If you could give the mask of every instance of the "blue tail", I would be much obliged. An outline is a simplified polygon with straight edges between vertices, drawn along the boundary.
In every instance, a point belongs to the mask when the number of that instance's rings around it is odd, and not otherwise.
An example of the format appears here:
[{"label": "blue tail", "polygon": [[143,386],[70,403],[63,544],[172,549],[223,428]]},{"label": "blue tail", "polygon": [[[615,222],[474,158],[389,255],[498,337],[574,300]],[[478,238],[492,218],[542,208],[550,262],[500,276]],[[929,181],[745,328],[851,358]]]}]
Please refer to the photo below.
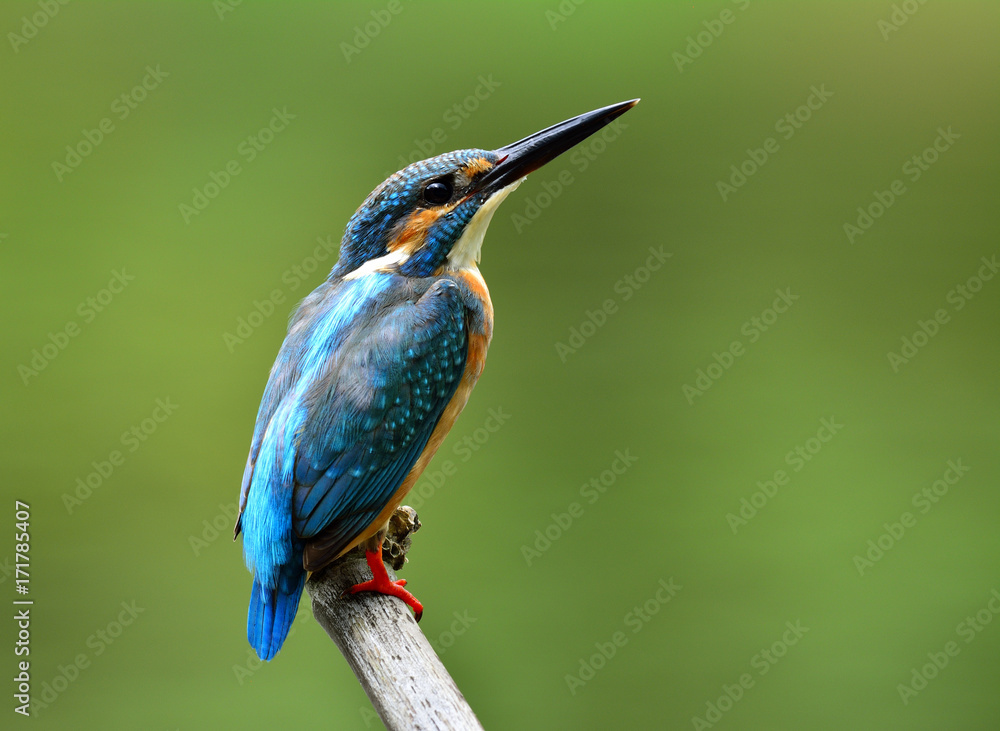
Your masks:
[{"label": "blue tail", "polygon": [[255,577],[253,585],[248,615],[247,632],[249,641],[260,659],[269,661],[277,654],[288,634],[296,614],[306,575],[300,563],[282,567],[278,580],[279,585],[277,589],[268,589],[262,586]]}]

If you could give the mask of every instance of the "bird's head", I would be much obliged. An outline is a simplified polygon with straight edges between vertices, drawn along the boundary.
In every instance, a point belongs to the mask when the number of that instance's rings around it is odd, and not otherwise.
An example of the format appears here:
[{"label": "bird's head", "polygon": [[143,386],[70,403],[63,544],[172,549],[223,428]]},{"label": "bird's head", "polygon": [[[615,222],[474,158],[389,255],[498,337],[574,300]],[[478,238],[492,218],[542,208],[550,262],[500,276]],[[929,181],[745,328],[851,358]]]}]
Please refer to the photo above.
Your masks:
[{"label": "bird's head", "polygon": [[372,270],[398,271],[410,277],[429,277],[441,271],[467,268],[478,261],[483,237],[494,212],[503,200],[527,175],[597,131],[638,103],[636,99],[596,110],[570,119],[496,150],[471,149],[455,151],[412,164],[391,176],[373,191],[349,221],[341,245],[340,256],[331,276],[346,277]]}]

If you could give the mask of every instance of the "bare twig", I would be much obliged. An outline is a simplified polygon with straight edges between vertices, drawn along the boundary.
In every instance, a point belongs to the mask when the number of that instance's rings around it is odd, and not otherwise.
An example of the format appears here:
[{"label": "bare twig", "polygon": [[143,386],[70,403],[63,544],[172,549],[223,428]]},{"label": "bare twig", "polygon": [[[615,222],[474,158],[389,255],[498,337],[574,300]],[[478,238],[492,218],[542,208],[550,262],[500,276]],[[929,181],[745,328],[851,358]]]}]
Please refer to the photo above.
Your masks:
[{"label": "bare twig", "polygon": [[[360,547],[313,576],[307,585],[316,619],[341,650],[383,722],[390,731],[406,729],[428,729],[481,730],[482,726],[403,602],[397,598],[367,592],[340,598],[348,588],[371,577]],[[404,505],[392,516],[382,558],[396,571],[403,565],[411,534],[420,526],[414,510]],[[390,578],[396,578],[390,568]]]}]

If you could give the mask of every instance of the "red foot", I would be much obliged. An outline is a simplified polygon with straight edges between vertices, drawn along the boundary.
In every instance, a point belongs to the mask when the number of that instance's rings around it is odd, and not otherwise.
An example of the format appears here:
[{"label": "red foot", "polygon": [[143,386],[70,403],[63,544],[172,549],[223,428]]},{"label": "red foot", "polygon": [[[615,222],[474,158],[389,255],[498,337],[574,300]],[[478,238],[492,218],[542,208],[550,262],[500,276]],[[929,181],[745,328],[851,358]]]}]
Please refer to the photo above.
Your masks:
[{"label": "red foot", "polygon": [[415,611],[415,619],[418,623],[422,616],[423,606],[412,594],[403,588],[407,584],[406,580],[391,581],[381,557],[381,548],[377,551],[366,551],[366,560],[373,574],[373,579],[353,586],[348,591],[352,594],[364,591],[371,591],[400,598],[408,606]]}]

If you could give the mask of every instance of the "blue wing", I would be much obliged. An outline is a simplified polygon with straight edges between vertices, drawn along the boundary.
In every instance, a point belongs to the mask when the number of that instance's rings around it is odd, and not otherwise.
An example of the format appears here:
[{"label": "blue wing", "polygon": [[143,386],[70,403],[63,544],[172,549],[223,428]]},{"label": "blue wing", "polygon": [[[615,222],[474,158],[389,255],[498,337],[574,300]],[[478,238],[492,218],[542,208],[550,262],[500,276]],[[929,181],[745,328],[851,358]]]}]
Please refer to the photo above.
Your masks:
[{"label": "blue wing", "polygon": [[449,279],[437,279],[421,292],[402,277],[385,274],[325,285],[304,302],[292,324],[265,391],[245,475],[241,503],[245,558],[263,587],[277,587],[282,566],[302,562],[301,553],[308,546],[307,567],[314,570],[330,560],[371,524],[390,500],[418,458],[462,378],[468,349],[464,304],[459,287]]},{"label": "blue wing", "polygon": [[338,359],[306,396],[310,414],[302,434],[295,467],[293,525],[296,535],[308,540],[306,567],[315,570],[334,557],[375,520],[389,502],[424,449],[447,404],[451,401],[464,371],[468,348],[464,306],[459,289],[451,280],[437,280],[416,303],[397,307],[358,331],[343,345]]}]

